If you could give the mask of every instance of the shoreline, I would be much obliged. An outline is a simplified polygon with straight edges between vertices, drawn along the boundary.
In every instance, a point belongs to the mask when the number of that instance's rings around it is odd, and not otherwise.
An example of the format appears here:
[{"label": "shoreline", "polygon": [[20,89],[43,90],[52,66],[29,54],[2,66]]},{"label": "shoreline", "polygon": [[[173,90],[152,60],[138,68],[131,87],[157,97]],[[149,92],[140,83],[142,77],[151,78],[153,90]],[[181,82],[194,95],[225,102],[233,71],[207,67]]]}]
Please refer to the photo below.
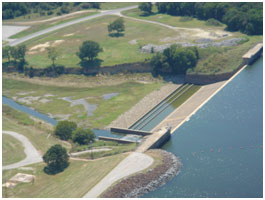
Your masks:
[{"label": "shoreline", "polygon": [[173,132],[174,132],[183,124],[188,120],[189,120],[192,115],[193,115],[202,107],[209,101],[220,91],[230,82],[242,71],[249,65],[245,65],[238,71],[222,85],[218,88],[217,88],[215,92],[202,103],[190,114],[176,127],[173,129],[172,130],[171,134],[173,134]]},{"label": "shoreline", "polygon": [[149,192],[154,190],[163,185],[169,180],[177,175],[181,171],[182,164],[177,156],[169,152],[159,149],[149,150],[150,154],[151,153],[159,154],[162,158],[162,164],[159,164],[153,168],[152,168],[145,172],[141,172],[129,177],[125,178],[121,180],[116,184],[99,196],[102,198],[137,198]]}]

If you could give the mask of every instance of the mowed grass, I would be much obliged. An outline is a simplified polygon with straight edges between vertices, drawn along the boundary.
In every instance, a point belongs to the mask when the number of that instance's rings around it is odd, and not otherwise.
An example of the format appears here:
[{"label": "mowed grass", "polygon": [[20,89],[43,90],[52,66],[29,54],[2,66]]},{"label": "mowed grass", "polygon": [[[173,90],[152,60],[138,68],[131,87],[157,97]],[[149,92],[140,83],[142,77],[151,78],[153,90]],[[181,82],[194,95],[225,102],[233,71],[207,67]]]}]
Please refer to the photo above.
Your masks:
[{"label": "mowed grass", "polygon": [[[125,153],[118,155],[112,156],[92,161],[77,161],[71,160],[69,167],[61,173],[54,175],[48,175],[43,172],[43,168],[45,167],[45,163],[30,165],[34,170],[33,174],[36,178],[33,184],[31,183],[18,184],[16,187],[7,189],[7,196],[14,198],[78,198],[82,197],[95,185],[115,167],[120,161],[126,157]],[[32,174],[32,171],[26,171],[16,169],[12,170],[7,170],[3,171],[2,180],[7,180],[17,173],[28,173]],[[3,197],[5,194],[3,191]]]},{"label": "mowed grass", "polygon": [[24,148],[22,143],[18,140],[11,136],[6,134],[3,134],[2,137],[2,164],[5,166],[22,160],[27,157],[26,156],[24,152]]},{"label": "mowed grass", "polygon": [[14,35],[13,35],[9,38],[14,39],[15,39],[23,37],[48,28],[61,24],[74,20],[88,16],[90,16],[98,13],[100,12],[92,12],[88,13],[82,13],[70,16],[63,18],[62,18],[55,20],[46,22],[42,22],[31,25],[30,26],[29,28]]},{"label": "mowed grass", "polygon": [[[128,19],[124,19],[125,23],[125,29],[124,36],[120,37],[109,37],[107,28],[108,24],[118,18],[117,16],[105,16],[93,19],[88,21],[73,25],[31,40],[26,42],[27,47],[29,50],[26,57],[27,62],[34,67],[46,67],[52,63],[48,58],[46,51],[39,52],[41,48],[31,51],[30,49],[34,46],[50,42],[50,45],[55,45],[59,52],[58,60],[55,62],[66,67],[80,67],[79,62],[81,61],[76,54],[79,50],[79,46],[81,46],[82,42],[86,40],[91,40],[99,43],[103,50],[103,52],[99,54],[98,58],[102,60],[101,66],[109,66],[126,63],[141,62],[151,57],[151,54],[144,54],[139,51],[140,47],[150,43],[155,44],[165,44],[160,40],[167,37],[175,37],[179,35],[179,33],[173,30],[157,25],[137,21]],[[56,40],[64,40],[63,42],[57,45],[55,43]],[[137,44],[129,44],[133,40],[137,40]],[[68,34],[74,34],[68,37],[63,36]]]},{"label": "mowed grass", "polygon": [[136,2],[101,2],[100,7],[103,10],[108,10],[121,8],[131,6],[139,4]]},{"label": "mowed grass", "polygon": [[[2,117],[2,126],[3,130],[13,131],[23,135],[29,139],[35,148],[43,154],[53,145],[57,144],[61,144],[62,145],[68,149],[70,149],[71,146],[57,139],[52,135],[53,129],[53,127],[40,122],[34,122],[34,125],[28,125],[24,124],[25,121],[29,121],[31,120],[28,115],[19,111],[15,110],[10,107],[6,105],[3,105],[3,107],[9,107],[4,109],[3,108]],[[11,115],[6,112],[6,110],[13,110]],[[21,115],[28,119],[21,119],[16,116],[20,116]]]},{"label": "mowed grass", "polygon": [[[21,81],[3,78],[3,95],[4,95],[10,98],[17,98],[17,100],[25,98],[39,97],[39,99],[30,101],[30,103],[22,103],[33,108],[42,113],[56,115],[69,115],[69,120],[75,121],[86,127],[101,128],[109,124],[121,114],[128,110],[149,93],[160,88],[165,83],[159,82],[152,82],[146,84],[128,81],[128,82],[116,85],[110,86],[86,87],[78,87],[64,86],[60,87],[56,86],[56,82],[54,85],[49,85],[33,84],[25,81]],[[87,116],[87,111],[85,110],[83,105],[70,106],[70,103],[62,99],[64,97],[71,97],[72,100],[83,98],[90,104],[97,105],[97,109],[93,112],[93,116]],[[106,101],[103,97],[104,94],[109,94],[111,93],[118,93],[118,95]],[[50,102],[43,103],[39,100],[46,99]],[[30,92],[29,94],[19,95],[20,92]],[[48,94],[55,96],[44,97]],[[56,118],[60,120],[60,117]]]},{"label": "mowed grass", "polygon": [[178,27],[191,28],[211,29],[218,29],[223,30],[225,27],[224,23],[222,26],[215,27],[217,26],[210,26],[206,24],[206,21],[202,20],[198,20],[197,18],[193,18],[189,17],[190,18],[178,16],[173,16],[166,14],[157,13],[157,10],[155,6],[153,6],[153,13],[150,15],[146,15],[144,16],[142,10],[141,12],[138,8],[125,11],[121,12],[126,16],[133,17],[135,18],[153,21],[159,22],[165,24],[172,26]]}]

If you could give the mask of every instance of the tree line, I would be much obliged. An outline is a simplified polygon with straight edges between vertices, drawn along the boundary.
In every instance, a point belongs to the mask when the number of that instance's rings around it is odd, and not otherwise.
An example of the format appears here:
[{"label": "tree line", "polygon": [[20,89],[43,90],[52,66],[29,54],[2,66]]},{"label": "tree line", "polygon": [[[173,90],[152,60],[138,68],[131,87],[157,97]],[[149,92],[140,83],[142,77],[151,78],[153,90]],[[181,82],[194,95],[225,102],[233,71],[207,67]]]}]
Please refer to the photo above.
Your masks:
[{"label": "tree line", "polygon": [[167,3],[159,2],[156,4],[158,13],[165,13],[170,15],[181,16],[188,16],[195,17],[202,20],[214,19],[219,21],[227,25],[227,29],[231,31],[240,31],[247,34],[252,35],[263,35],[263,6],[262,2],[228,2],[230,3],[222,2],[211,2],[207,3],[203,2],[171,2]]},{"label": "tree line", "polygon": [[100,7],[100,3],[96,2],[3,2],[2,5],[2,18],[3,20],[8,19],[13,19],[17,17],[26,15],[32,13],[39,13],[41,17],[42,16],[47,15],[51,15],[55,13],[57,15],[65,14],[71,12],[69,11],[94,8],[99,9]]}]

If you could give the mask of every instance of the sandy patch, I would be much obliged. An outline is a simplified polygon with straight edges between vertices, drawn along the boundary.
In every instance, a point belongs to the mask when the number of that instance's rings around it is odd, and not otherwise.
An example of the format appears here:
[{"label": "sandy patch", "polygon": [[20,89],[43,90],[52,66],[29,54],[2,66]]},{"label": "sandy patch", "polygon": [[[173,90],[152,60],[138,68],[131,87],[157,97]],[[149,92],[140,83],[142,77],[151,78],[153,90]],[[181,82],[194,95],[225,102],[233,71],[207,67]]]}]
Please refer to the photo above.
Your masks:
[{"label": "sandy patch", "polygon": [[37,51],[30,51],[26,53],[29,55],[37,54],[39,52]]},{"label": "sandy patch", "polygon": [[46,43],[36,45],[29,49],[30,51],[39,49],[44,48],[46,48],[50,46],[50,42],[46,42]]},{"label": "sandy patch", "polygon": [[92,27],[86,27],[85,29],[87,30],[91,28]]},{"label": "sandy patch", "polygon": [[68,37],[74,35],[74,33],[69,33],[71,34],[66,34],[62,36],[64,37]]},{"label": "sandy patch", "polygon": [[57,40],[53,42],[52,46],[54,47],[64,42],[64,40]]},{"label": "sandy patch", "polygon": [[44,103],[50,102],[52,100],[46,99],[45,98],[40,100],[39,101],[39,102]]},{"label": "sandy patch", "polygon": [[56,95],[50,94],[45,94],[44,97],[52,97]]},{"label": "sandy patch", "polygon": [[130,41],[129,40],[129,44],[133,45],[136,44],[137,44],[137,40],[135,39]]},{"label": "sandy patch", "polygon": [[20,182],[27,183],[32,182],[35,178],[35,176],[30,174],[17,173],[17,174],[10,179],[10,181],[15,182]]},{"label": "sandy patch", "polygon": [[40,96],[35,96],[37,97],[31,96],[26,97],[17,99],[17,101],[22,103],[31,104],[33,100],[34,101],[41,99],[40,98]]},{"label": "sandy patch", "polygon": [[26,95],[34,93],[33,91],[29,92],[23,92],[15,93],[18,95]]},{"label": "sandy patch", "polygon": [[58,119],[59,121],[68,120],[71,115],[69,114],[54,114],[48,113],[49,117]]}]

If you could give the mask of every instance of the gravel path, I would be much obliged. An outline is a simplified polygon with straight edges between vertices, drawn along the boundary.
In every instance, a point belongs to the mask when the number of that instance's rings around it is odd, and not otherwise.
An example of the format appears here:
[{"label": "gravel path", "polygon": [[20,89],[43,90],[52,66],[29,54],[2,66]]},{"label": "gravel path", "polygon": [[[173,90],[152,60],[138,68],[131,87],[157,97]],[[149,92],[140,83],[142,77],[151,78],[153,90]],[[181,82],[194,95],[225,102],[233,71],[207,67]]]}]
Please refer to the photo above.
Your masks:
[{"label": "gravel path", "polygon": [[2,28],[2,40],[11,41],[17,40],[15,39],[7,39],[11,36],[28,28],[30,27],[28,26],[15,26],[3,25]]},{"label": "gravel path", "polygon": [[97,197],[108,188],[115,182],[120,179],[135,173],[143,170],[149,167],[153,162],[153,158],[145,154],[141,153],[133,152],[123,160],[106,176],[95,186],[83,197],[86,198],[95,198]]},{"label": "gravel path", "polygon": [[7,134],[12,136],[21,141],[24,147],[24,151],[26,155],[26,158],[23,160],[19,162],[5,166],[2,166],[3,171],[4,170],[16,168],[31,164],[35,163],[42,162],[42,157],[40,154],[26,137],[18,133],[11,131],[2,131],[3,134]]},{"label": "gravel path", "polygon": [[107,128],[113,127],[128,128],[145,114],[164,99],[167,96],[179,87],[182,85],[180,84],[168,84],[157,90],[152,92],[146,96],[139,102],[128,111],[121,115],[108,126]]}]

